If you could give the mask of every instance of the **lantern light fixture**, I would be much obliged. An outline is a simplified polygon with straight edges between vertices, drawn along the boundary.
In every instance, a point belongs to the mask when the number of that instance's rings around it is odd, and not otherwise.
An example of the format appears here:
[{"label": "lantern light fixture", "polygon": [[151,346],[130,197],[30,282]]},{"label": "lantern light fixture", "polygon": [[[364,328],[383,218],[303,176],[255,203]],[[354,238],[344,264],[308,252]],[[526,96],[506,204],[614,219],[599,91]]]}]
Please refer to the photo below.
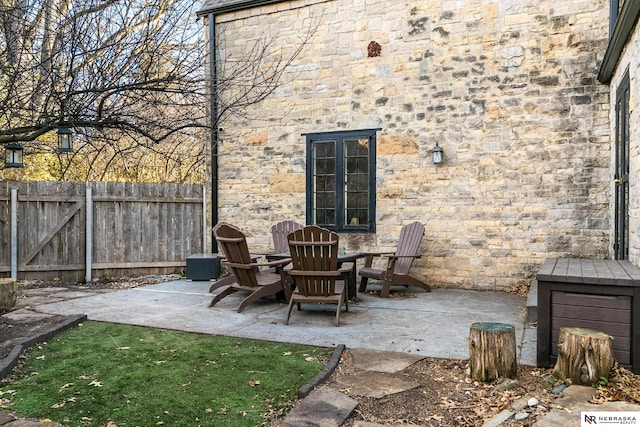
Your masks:
[{"label": "lantern light fixture", "polygon": [[58,129],[57,133],[58,141],[58,148],[54,151],[57,153],[70,153],[74,151],[72,146],[73,132],[68,128],[62,127]]},{"label": "lantern light fixture", "polygon": [[21,144],[16,142],[5,144],[4,163],[3,168],[24,168],[23,159],[23,152],[24,148]]},{"label": "lantern light fixture", "polygon": [[438,164],[442,163],[443,159],[443,151],[442,149],[436,141],[436,146],[431,150],[432,156],[432,160],[434,164]]}]

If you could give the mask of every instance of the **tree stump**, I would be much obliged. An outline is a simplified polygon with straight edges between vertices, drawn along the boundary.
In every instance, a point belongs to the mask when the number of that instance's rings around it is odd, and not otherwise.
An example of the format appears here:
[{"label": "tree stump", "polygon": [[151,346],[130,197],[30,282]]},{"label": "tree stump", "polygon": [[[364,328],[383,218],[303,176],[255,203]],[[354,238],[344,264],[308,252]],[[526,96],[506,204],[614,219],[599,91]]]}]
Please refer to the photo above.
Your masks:
[{"label": "tree stump", "polygon": [[0,278],[0,309],[5,309],[12,308],[16,304],[17,298],[16,288],[16,284],[14,279],[6,278]]},{"label": "tree stump", "polygon": [[590,386],[597,383],[603,377],[608,379],[610,371],[614,364],[612,345],[612,337],[605,333],[589,329],[560,327],[557,362],[552,373],[571,380],[572,384],[585,385]]},{"label": "tree stump", "polygon": [[476,380],[480,381],[487,382],[500,378],[513,378],[516,374],[517,370],[516,351],[515,328],[511,325],[501,323],[483,322],[478,322],[471,325],[469,341],[469,347],[471,371],[471,377]]}]

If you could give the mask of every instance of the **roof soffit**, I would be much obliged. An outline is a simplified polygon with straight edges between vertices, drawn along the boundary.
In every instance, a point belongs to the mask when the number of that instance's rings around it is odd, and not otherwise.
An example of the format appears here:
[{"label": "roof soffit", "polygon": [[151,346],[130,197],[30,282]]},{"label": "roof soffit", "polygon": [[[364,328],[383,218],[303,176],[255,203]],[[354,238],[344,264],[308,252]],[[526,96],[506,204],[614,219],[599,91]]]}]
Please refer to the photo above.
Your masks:
[{"label": "roof soffit", "polygon": [[636,0],[625,0],[610,38],[609,43],[598,74],[598,80],[602,83],[609,83],[617,67],[618,62],[626,44],[638,20],[640,13],[640,1]]}]

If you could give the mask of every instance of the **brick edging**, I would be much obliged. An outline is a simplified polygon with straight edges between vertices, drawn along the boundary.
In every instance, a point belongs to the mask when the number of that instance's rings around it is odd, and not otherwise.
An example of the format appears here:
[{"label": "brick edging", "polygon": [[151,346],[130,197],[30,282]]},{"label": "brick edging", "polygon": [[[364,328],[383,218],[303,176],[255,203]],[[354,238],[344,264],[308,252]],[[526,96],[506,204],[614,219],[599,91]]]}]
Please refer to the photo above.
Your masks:
[{"label": "brick edging", "polygon": [[87,314],[69,316],[69,318],[33,336],[23,340],[13,348],[10,354],[0,361],[0,380],[5,378],[17,364],[20,355],[26,350],[37,344],[46,341],[59,333],[79,324],[81,322],[87,320]]},{"label": "brick edging", "polygon": [[313,389],[327,380],[335,370],[339,363],[342,354],[347,347],[343,344],[339,344],[334,350],[331,357],[325,367],[306,384],[298,389],[298,398],[300,399],[306,397]]}]

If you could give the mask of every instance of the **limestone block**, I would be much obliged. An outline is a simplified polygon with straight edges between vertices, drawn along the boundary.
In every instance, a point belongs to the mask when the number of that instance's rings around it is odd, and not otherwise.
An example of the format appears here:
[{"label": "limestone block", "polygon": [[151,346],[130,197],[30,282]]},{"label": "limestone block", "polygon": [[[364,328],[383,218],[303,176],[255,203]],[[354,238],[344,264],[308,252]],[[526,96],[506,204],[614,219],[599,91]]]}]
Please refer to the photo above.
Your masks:
[{"label": "limestone block", "polygon": [[418,145],[418,135],[380,135],[377,140],[377,151],[379,155],[408,154],[418,153],[419,148]]},{"label": "limestone block", "polygon": [[252,133],[254,134],[249,134],[245,136],[245,141],[247,145],[266,145],[267,141],[267,134],[265,133]]},{"label": "limestone block", "polygon": [[269,181],[270,185],[270,193],[304,193],[306,189],[305,173],[291,173],[289,174],[280,174],[272,176]]}]

